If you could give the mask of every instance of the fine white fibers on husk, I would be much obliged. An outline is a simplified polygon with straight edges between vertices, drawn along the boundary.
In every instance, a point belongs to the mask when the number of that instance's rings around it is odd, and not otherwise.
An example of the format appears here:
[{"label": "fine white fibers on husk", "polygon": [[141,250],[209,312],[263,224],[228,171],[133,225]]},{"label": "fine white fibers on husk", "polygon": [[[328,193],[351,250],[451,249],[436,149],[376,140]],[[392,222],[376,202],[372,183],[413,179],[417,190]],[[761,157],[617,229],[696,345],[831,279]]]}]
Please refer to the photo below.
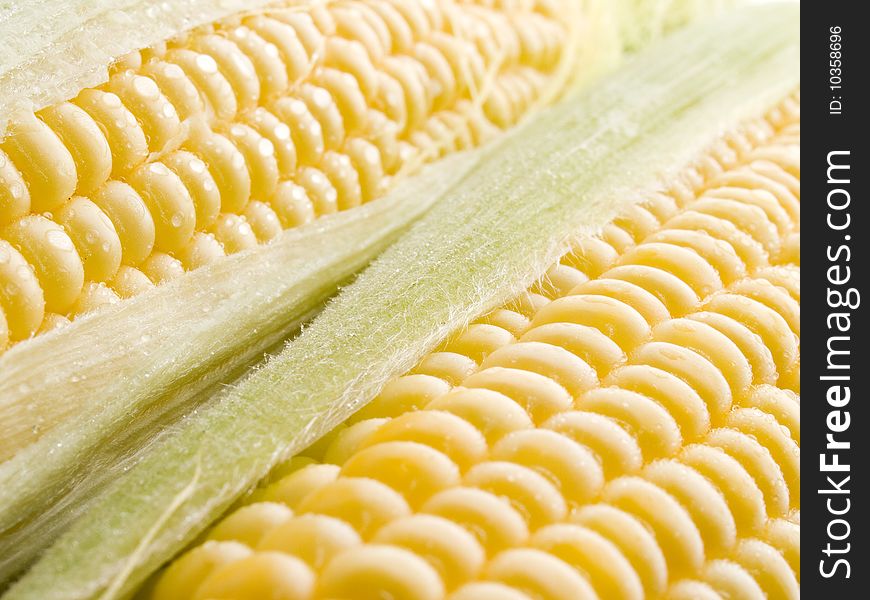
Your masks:
[{"label": "fine white fibers on husk", "polygon": [[129,52],[152,45],[185,30],[246,10],[252,10],[274,2],[273,0],[96,0],[22,0],[0,3],[0,137],[8,119],[20,111],[32,111],[75,96],[81,88],[98,85],[108,79],[107,68],[115,59]]},{"label": "fine white fibers on husk", "polygon": [[588,92],[540,114],[490,148],[468,175],[350,285],[283,351],[155,442],[144,458],[110,486],[7,594],[8,599],[94,598],[109,588],[121,595],[134,589],[148,574],[181,548],[280,460],[300,450],[374,396],[387,379],[408,369],[445,335],[529,285],[566,248],[572,236],[599,228],[641,193],[655,189],[725,129],[758,114],[799,84],[798,8],[782,5],[744,11],[676,34]]},{"label": "fine white fibers on husk", "polygon": [[[0,466],[0,582],[26,564],[70,522],[96,490],[128,468],[153,440],[148,437],[206,398],[286,337],[344,281],[376,256],[472,166],[480,154],[480,150],[453,155],[398,185],[389,195],[358,208],[320,219],[305,227],[289,230],[271,244],[229,257],[133,298],[76,321],[60,332],[52,332],[10,350],[0,358],[0,437],[6,450],[20,446],[24,448]],[[31,429],[37,414],[42,430]],[[51,357],[52,367],[45,369],[46,357]]]}]

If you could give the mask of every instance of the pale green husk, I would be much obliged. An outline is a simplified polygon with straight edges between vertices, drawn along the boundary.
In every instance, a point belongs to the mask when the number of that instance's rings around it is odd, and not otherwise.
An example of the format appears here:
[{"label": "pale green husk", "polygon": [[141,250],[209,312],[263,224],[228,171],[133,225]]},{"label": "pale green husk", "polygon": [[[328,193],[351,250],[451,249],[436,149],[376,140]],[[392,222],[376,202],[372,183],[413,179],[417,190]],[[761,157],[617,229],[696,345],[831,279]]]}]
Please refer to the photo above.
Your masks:
[{"label": "pale green husk", "polygon": [[280,354],[159,439],[145,458],[114,483],[7,594],[9,600],[95,598],[108,589],[113,597],[135,588],[147,575],[187,543],[273,465],[301,449],[373,397],[387,379],[406,370],[451,331],[530,284],[566,247],[573,236],[599,228],[642,192],[655,188],[726,128],[755,115],[794,88],[799,82],[799,8],[778,5],[748,10],[693,27],[662,42],[590,92],[544,112],[503,139],[442,200],[348,287]]}]

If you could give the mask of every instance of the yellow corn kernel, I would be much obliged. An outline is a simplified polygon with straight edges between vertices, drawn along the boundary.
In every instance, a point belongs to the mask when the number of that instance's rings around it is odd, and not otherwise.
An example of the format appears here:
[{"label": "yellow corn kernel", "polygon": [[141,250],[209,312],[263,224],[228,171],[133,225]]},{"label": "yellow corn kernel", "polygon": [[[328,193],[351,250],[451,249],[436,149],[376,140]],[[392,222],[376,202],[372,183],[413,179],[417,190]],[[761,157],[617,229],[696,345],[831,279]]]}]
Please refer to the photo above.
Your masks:
[{"label": "yellow corn kernel", "polygon": [[[512,315],[486,314],[421,361],[412,373],[390,381],[379,395],[308,454],[322,459],[270,484],[265,495],[298,513],[267,533],[256,522],[250,529],[265,551],[296,557],[316,570],[316,593],[326,597],[361,598],[379,594],[412,598],[640,598],[799,597],[799,525],[787,520],[800,507],[799,398],[783,386],[799,366],[799,266],[779,264],[782,251],[800,226],[795,193],[780,184],[790,164],[774,163],[761,177],[736,177],[756,153],[781,142],[780,125],[763,120],[723,139],[682,175],[689,191],[652,197],[626,210],[602,236],[582,239],[533,289],[539,301],[523,295],[499,309]],[[240,510],[225,518],[219,528],[247,520]],[[513,323],[511,332],[492,322]],[[243,580],[255,590],[254,574]]]},{"label": "yellow corn kernel", "polygon": [[257,547],[264,534],[281,525],[292,517],[293,512],[283,504],[273,503],[258,503],[249,505],[235,512],[232,516],[210,531],[208,538],[214,540],[236,541],[252,548]]},{"label": "yellow corn kernel", "polygon": [[112,153],[108,142],[96,122],[84,110],[69,102],[63,102],[40,111],[39,116],[58,136],[69,151],[73,158],[76,166],[77,184],[75,192],[81,195],[87,195],[108,179],[112,170]]},{"label": "yellow corn kernel", "polygon": [[112,154],[112,176],[118,179],[146,160],[149,151],[146,135],[136,118],[116,94],[98,89],[85,89],[72,101],[89,115],[98,125],[108,141]]},{"label": "yellow corn kernel", "polygon": [[251,550],[242,544],[235,542],[228,542],[208,541],[187,553],[173,563],[155,587],[152,596],[155,600],[186,600],[191,599],[202,581],[216,569],[223,565],[235,562],[251,555]]},{"label": "yellow corn kernel", "polygon": [[0,147],[0,227],[29,213],[31,203],[28,189],[25,181],[21,173],[12,163],[7,154]]},{"label": "yellow corn kernel", "polygon": [[156,233],[154,220],[141,196],[129,185],[119,181],[108,181],[91,195],[90,199],[108,216],[118,234],[121,245],[123,265],[137,266],[149,256],[154,246]]},{"label": "yellow corn kernel", "polygon": [[[31,209],[35,212],[50,211],[70,197],[76,189],[77,179],[76,164],[70,152],[54,131],[35,115],[28,118],[14,121],[10,125],[4,141],[0,144],[0,148],[19,171],[27,187],[31,202]],[[4,184],[9,190],[6,194],[14,197],[13,182]]]},{"label": "yellow corn kernel", "polygon": [[179,250],[175,252],[175,256],[180,260],[186,270],[190,270],[215,261],[226,255],[225,246],[211,233],[197,232],[185,246]]},{"label": "yellow corn kernel", "polygon": [[183,265],[180,260],[162,252],[153,252],[140,266],[143,273],[156,285],[183,275],[184,271]]},{"label": "yellow corn kernel", "polygon": [[0,239],[0,305],[2,305],[10,339],[15,341],[27,338],[36,332],[39,328],[45,313],[45,304],[44,293],[33,269],[24,257],[7,241]]},{"label": "yellow corn kernel", "polygon": [[159,86],[154,80],[146,76],[134,74],[132,70],[124,70],[111,77],[105,88],[119,97],[124,106],[133,114],[141,125],[151,152],[160,152],[179,144],[182,133],[180,120],[174,106],[165,95],[161,93]]},{"label": "yellow corn kernel", "polygon": [[125,265],[121,265],[112,281],[108,284],[120,298],[128,298],[148,290],[155,286],[153,282],[141,271],[135,268]]},{"label": "yellow corn kernel", "polygon": [[9,341],[9,331],[7,321],[4,312],[0,308],[0,349],[5,349]]},{"label": "yellow corn kernel", "polygon": [[73,303],[81,292],[84,281],[84,266],[72,240],[60,225],[40,215],[29,215],[6,227],[2,233],[3,237],[17,248],[34,270],[45,297],[46,310],[63,314]]},{"label": "yellow corn kernel", "polygon": [[75,317],[92,312],[104,306],[118,303],[121,300],[118,294],[104,283],[100,282],[87,282],[73,305],[68,312],[71,317]]},{"label": "yellow corn kernel", "polygon": [[112,279],[120,266],[122,249],[120,239],[109,217],[92,200],[78,196],[73,198],[57,211],[55,216],[58,223],[62,225],[73,241],[82,260],[85,278],[91,281],[102,282]]}]

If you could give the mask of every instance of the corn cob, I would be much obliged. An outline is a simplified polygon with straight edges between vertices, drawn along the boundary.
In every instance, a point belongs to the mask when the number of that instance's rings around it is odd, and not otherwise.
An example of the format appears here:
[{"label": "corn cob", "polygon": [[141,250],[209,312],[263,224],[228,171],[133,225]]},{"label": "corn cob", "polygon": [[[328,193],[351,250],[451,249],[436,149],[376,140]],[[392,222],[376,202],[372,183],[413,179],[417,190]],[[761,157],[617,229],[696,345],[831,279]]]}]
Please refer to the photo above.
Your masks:
[{"label": "corn cob", "polygon": [[[794,35],[781,21],[797,14],[778,7],[747,12],[675,37],[579,101],[547,111],[491,149],[452,194],[447,194],[404,238],[385,253],[278,356],[181,425],[95,503],[10,592],[9,598],[31,598],[63,581],[63,597],[113,596],[128,590],[183,540],[191,537],[266,469],[348,415],[389,377],[411,366],[448,331],[530,283],[542,262],[558,257],[570,237],[611,220],[619,206],[632,205],[639,190],[654,188],[658,174],[672,174],[723,128],[757,111],[796,86]],[[659,301],[636,295],[583,304],[591,313],[582,325],[588,333],[610,315],[626,328],[608,337],[590,335],[614,361],[660,331],[667,344],[687,343],[667,316],[691,326],[691,296],[706,309],[761,332],[762,343],[721,322],[698,325],[706,342],[694,353],[715,371],[746,348],[757,351],[763,344],[787,350],[740,300],[739,293],[769,300],[749,281],[718,294],[725,285],[715,267],[731,267],[727,275],[740,280],[739,267],[719,243],[697,250],[678,233],[684,228],[668,223],[677,233],[627,251],[623,267],[642,266],[641,273],[672,268],[676,282]],[[458,466],[406,441],[386,441],[384,449],[354,453],[353,437],[341,443],[355,456],[344,464],[366,472],[403,457],[394,444],[406,450],[424,485],[409,489],[396,477],[360,485],[370,490],[398,488],[383,496],[381,518],[422,507],[444,487],[455,487]],[[761,256],[778,260],[780,243],[778,199],[737,197],[699,200],[695,213],[732,222],[723,235],[744,265]],[[535,446],[553,438],[534,431],[507,433],[502,458],[527,464],[544,459],[560,490],[587,501],[596,498],[607,481],[590,450],[573,450],[568,438],[549,459]],[[722,418],[746,371],[735,368],[736,376],[704,383],[686,374],[687,380],[711,396],[706,411],[711,421]],[[579,589],[588,584],[536,552],[513,553],[491,569],[510,582],[510,571],[530,561]],[[395,558],[420,575],[422,593],[438,592],[441,582],[424,563],[388,546],[373,549],[376,563]],[[660,409],[666,444],[646,436],[635,441],[643,461],[678,452],[682,439],[674,435]],[[276,567],[314,585],[303,564],[270,555],[256,569],[265,577]],[[313,501],[321,512],[361,497],[350,475],[337,492]],[[231,532],[280,521],[288,512],[278,506],[224,527]],[[631,497],[644,482],[623,475],[607,482],[608,503],[625,504],[610,497]],[[560,397],[551,380],[550,393],[531,418],[544,421],[560,411]],[[338,575],[351,584],[358,566],[373,563],[365,551],[340,567]],[[610,398],[589,388],[590,404],[605,419]],[[679,359],[657,364],[654,347],[645,366],[665,371],[684,366]],[[644,228],[641,224],[612,233],[611,247],[631,243],[629,232]],[[565,457],[585,459],[591,480],[572,471]],[[770,361],[793,370],[798,358],[785,352]],[[587,355],[591,369],[610,370],[594,350]],[[666,488],[668,473],[651,474],[648,466],[642,475]],[[708,342],[730,336],[741,341],[710,350]],[[674,50],[691,54],[698,63],[688,70]],[[690,179],[675,187],[675,199],[692,192]],[[625,282],[644,289],[656,282],[635,276]],[[668,310],[654,330],[657,302]],[[655,417],[655,401],[636,405]],[[618,110],[608,111],[616,95],[626,97]],[[722,203],[738,211],[734,217],[723,216]],[[749,213],[774,228],[745,221]],[[704,434],[702,419],[695,419],[696,437]],[[644,91],[636,97],[624,96],[629,87]],[[693,423],[691,416],[675,411],[681,422]],[[528,568],[518,579],[534,582]],[[464,459],[471,468],[477,461],[472,453]],[[687,578],[682,587],[704,586]],[[631,306],[645,303],[646,316]],[[207,555],[194,569],[208,568]],[[618,151],[623,167],[611,164]],[[691,551],[681,557],[694,566]],[[321,470],[311,481],[328,478]],[[620,281],[622,271],[607,276]],[[392,532],[399,539],[410,530]],[[502,314],[508,324],[518,319]]]},{"label": "corn cob", "polygon": [[[66,527],[84,501],[114,476],[92,466],[133,459],[150,434],[216,392],[288,335],[345,279],[368,262],[477,160],[465,156],[375,208],[346,212],[348,219],[326,219],[294,236],[280,231],[326,213],[370,201],[420,163],[482,142],[564,88],[610,65],[622,44],[612,6],[541,1],[512,5],[445,2],[437,6],[370,0],[363,2],[286,3],[213,23],[129,54],[111,66],[105,84],[57,97],[78,75],[51,89],[55,73],[41,77],[30,99],[41,109],[12,119],[0,153],[0,239],[0,323],[0,352],[9,338],[17,347],[0,358],[0,459],[10,459],[0,466],[0,580]],[[28,335],[53,329],[101,306],[100,318],[81,321],[57,334],[17,344]],[[234,262],[221,256],[253,245],[254,239],[273,243]],[[4,92],[20,84],[22,71],[0,74]],[[133,297],[173,278],[177,286],[152,291],[138,304]],[[88,17],[83,30],[100,21],[84,7],[75,17]],[[683,12],[672,23],[655,23],[656,32],[694,16]],[[197,278],[176,276],[204,265]],[[43,369],[45,356],[54,356],[50,371]],[[68,308],[45,312],[46,302]],[[190,0],[184,11],[206,3]],[[127,7],[132,14],[148,1]]]},{"label": "corn cob", "polygon": [[152,599],[261,598],[267,590],[281,598],[329,597],[474,598],[797,598],[799,577],[799,381],[794,376],[799,360],[799,256],[789,251],[799,224],[799,96],[793,96],[762,118],[724,137],[682,176],[685,184],[636,203],[606,226],[600,236],[583,238],[528,291],[476,321],[424,359],[410,373],[390,382],[377,398],[283,470],[208,533],[207,540],[171,564],[152,590]]},{"label": "corn cob", "polygon": [[289,5],[204,26],[161,45],[131,54],[115,64],[105,85],[83,90],[74,98],[12,121],[0,149],[0,248],[9,267],[0,272],[1,347],[62,324],[101,305],[112,303],[223,256],[272,240],[283,230],[379,197],[401,167],[483,142],[500,128],[511,125],[542,96],[560,87],[553,76],[566,56],[575,12],[568,2],[532,4],[511,12],[461,3],[419,4],[386,0],[375,2],[338,2],[300,10]]}]

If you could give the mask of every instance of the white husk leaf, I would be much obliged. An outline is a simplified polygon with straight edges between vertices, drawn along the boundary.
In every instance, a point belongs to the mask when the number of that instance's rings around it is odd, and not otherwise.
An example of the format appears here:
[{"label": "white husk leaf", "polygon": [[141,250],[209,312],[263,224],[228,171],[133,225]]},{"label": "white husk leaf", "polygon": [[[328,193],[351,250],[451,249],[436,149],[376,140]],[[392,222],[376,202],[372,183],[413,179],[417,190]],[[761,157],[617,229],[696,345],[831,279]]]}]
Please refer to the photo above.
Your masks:
[{"label": "white husk leaf", "polygon": [[145,48],[191,28],[244,11],[249,11],[275,2],[272,0],[90,0],[8,0],[0,2],[0,137],[2,137],[8,119],[21,112],[33,111],[75,96],[82,88],[95,86],[107,80],[107,67],[118,58],[131,51]]}]

